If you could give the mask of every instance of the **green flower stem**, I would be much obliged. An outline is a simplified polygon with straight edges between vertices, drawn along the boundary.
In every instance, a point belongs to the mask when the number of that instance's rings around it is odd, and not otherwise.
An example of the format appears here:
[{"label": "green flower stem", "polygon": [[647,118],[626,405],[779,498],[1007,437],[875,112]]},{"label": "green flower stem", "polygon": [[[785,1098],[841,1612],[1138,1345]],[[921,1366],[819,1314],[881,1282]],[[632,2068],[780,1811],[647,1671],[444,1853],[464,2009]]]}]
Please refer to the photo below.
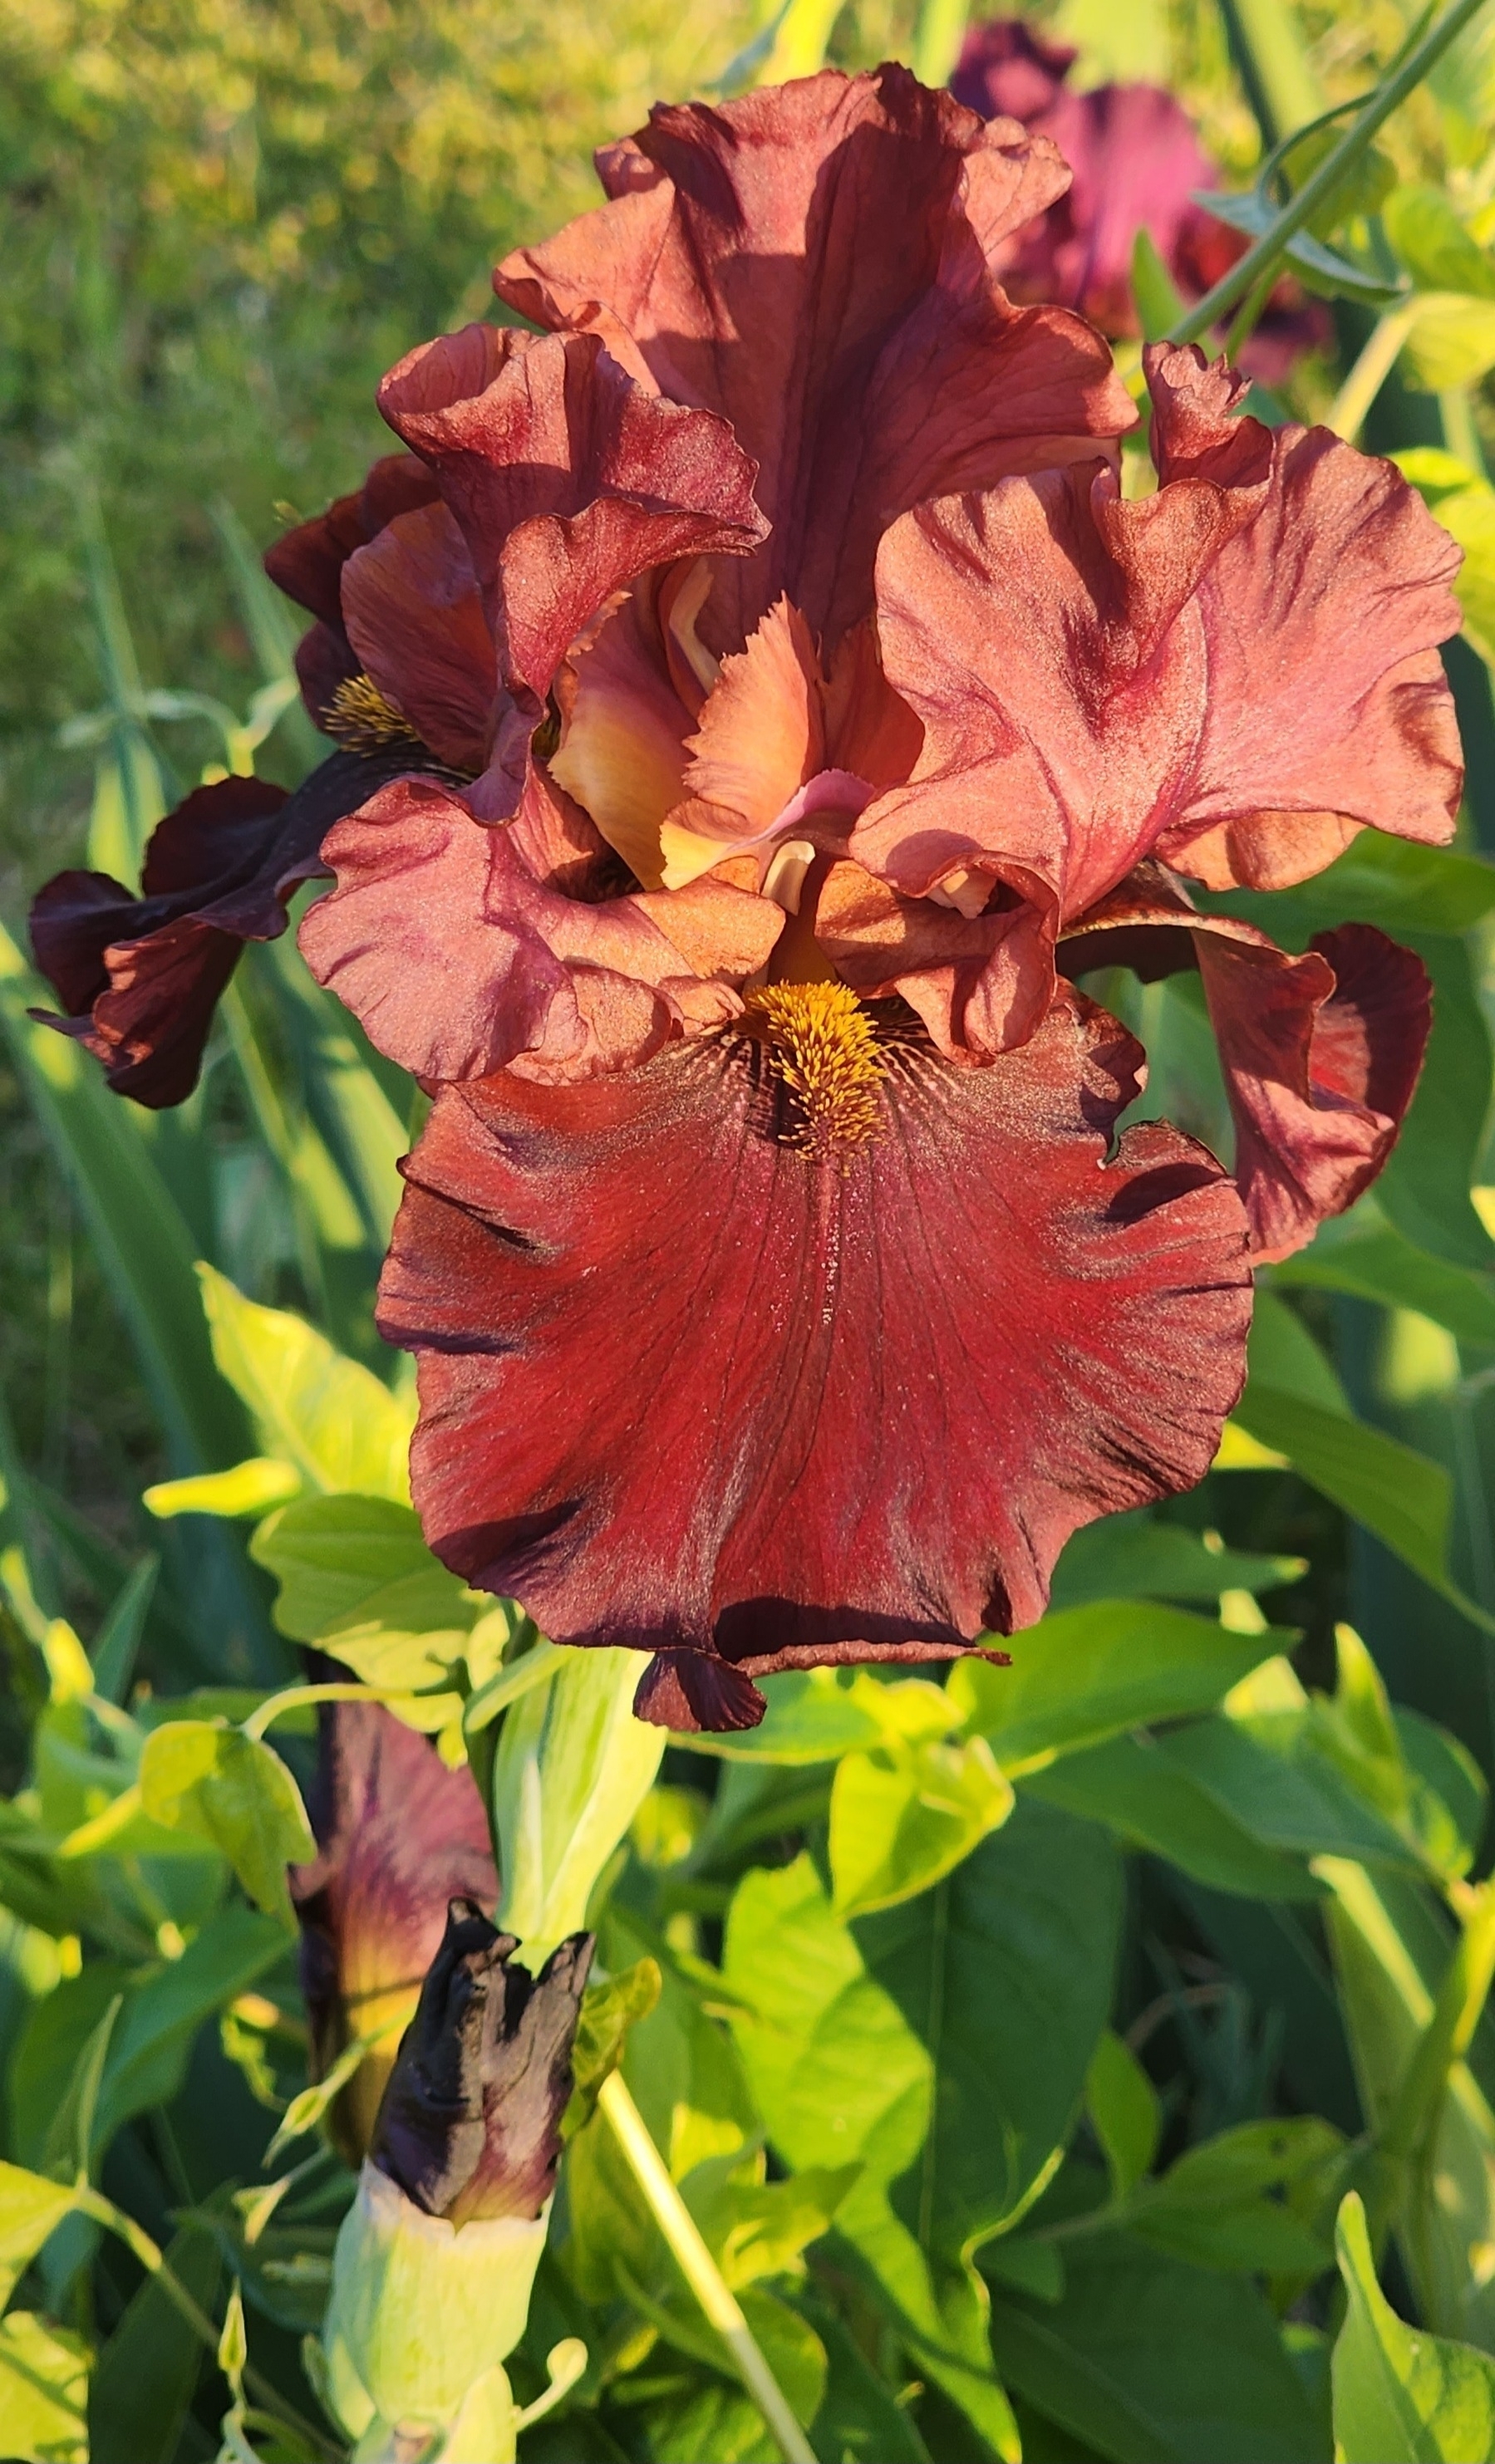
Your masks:
[{"label": "green flower stem", "polygon": [[708,2322],[727,2344],[748,2390],[780,2446],[788,2464],[818,2464],[814,2453],[773,2376],[739,2305],[728,2287],[667,2170],[618,2069],[611,2072],[597,2098],[666,2240]]},{"label": "green flower stem", "polygon": [[[161,2289],[216,2360],[221,2335],[170,2267],[158,2244],[130,2215],[83,2182],[73,2192],[75,2208],[122,2239],[144,2270],[160,2283]],[[242,2374],[260,2406],[282,2426],[294,2429],[329,2464],[337,2464],[342,2452],[309,2420],[285,2400],[263,2375],[250,2365]]]},{"label": "green flower stem", "polygon": [[266,1729],[284,1713],[306,1705],[338,1701],[368,1701],[380,1703],[405,1699],[408,1691],[376,1688],[356,1681],[301,1684],[287,1687],[266,1699],[241,1723],[241,1732],[256,1742],[262,1741]]},{"label": "green flower stem", "polygon": [[1180,322],[1171,337],[1178,343],[1194,341],[1209,332],[1283,257],[1288,244],[1333,196],[1387,119],[1423,79],[1455,38],[1485,4],[1485,0],[1458,0],[1377,90],[1343,137],[1285,206],[1270,227]]},{"label": "green flower stem", "polygon": [[1347,442],[1353,442],[1404,344],[1419,313],[1420,301],[1415,299],[1394,307],[1381,316],[1344,382],[1324,424]]}]

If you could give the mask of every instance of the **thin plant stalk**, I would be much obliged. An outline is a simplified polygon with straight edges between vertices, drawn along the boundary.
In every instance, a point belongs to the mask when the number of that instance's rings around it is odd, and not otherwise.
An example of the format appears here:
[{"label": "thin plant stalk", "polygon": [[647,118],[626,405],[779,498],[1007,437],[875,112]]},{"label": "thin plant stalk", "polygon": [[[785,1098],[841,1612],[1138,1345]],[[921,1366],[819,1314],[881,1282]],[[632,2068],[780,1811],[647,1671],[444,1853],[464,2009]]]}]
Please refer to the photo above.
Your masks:
[{"label": "thin plant stalk", "polygon": [[619,2071],[614,2070],[603,2084],[598,2100],[661,2231],[705,2318],[728,2347],[747,2388],[778,2443],[788,2464],[818,2464],[814,2452],[777,2383],[737,2300],[728,2287],[666,2168]]},{"label": "thin plant stalk", "polygon": [[1181,343],[1196,341],[1211,330],[1283,257],[1289,243],[1334,195],[1381,126],[1424,78],[1457,36],[1485,4],[1485,0],[1455,0],[1441,20],[1411,50],[1399,67],[1377,89],[1343,137],[1283,209],[1269,228],[1179,323],[1171,339]]},{"label": "thin plant stalk", "polygon": [[1342,385],[1324,424],[1347,442],[1354,441],[1416,322],[1419,302],[1413,300],[1395,306],[1381,316]]}]

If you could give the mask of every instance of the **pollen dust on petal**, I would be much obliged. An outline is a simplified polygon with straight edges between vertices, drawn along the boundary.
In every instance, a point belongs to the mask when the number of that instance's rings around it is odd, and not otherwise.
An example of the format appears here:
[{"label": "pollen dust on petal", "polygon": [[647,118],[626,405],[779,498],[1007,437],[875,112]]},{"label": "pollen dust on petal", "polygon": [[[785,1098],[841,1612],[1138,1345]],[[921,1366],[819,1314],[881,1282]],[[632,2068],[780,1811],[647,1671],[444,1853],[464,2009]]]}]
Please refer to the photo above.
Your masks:
[{"label": "pollen dust on petal", "polygon": [[418,741],[414,728],[366,671],[342,681],[322,714],[320,722],[324,733],[348,751],[368,754],[399,741]]},{"label": "pollen dust on petal", "polygon": [[856,995],[840,981],[774,982],[748,992],[745,1003],[748,1026],[769,1047],[783,1082],[803,1118],[802,1143],[817,1151],[845,1156],[874,1139],[880,1124],[879,1089],[887,1067],[869,1015]]}]

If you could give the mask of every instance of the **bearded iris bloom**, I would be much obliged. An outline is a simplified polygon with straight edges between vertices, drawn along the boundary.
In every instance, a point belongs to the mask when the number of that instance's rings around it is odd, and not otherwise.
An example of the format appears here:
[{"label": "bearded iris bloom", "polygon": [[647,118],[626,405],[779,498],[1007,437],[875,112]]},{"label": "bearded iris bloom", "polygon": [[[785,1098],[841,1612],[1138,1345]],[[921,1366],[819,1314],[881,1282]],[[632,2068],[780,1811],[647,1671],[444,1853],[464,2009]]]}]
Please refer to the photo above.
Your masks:
[{"label": "bearded iris bloom", "polygon": [[[1157,494],[1121,500],[1114,440],[1135,418],[1098,336],[1062,307],[1012,304],[996,271],[1067,178],[1048,138],[969,111],[894,69],[657,113],[599,161],[609,203],[495,277],[539,334],[477,326],[411,354],[381,389],[409,494],[277,551],[320,621],[301,670],[327,723],[405,767],[322,842],[336,885],[301,928],[312,968],[435,1095],[384,1274],[380,1326],[420,1360],[413,1487],[432,1547],[470,1582],[517,1596],[556,1639],[647,1651],[636,1707],[670,1726],[745,1727],[762,1716],[761,1673],[830,1661],[946,1659],[1040,1616],[1057,1552],[1079,1525],[1194,1484],[1241,1385],[1253,1261],[1295,1248],[1374,1177],[1412,1094],[1428,1018],[1420,965],[1363,927],[1292,958],[1249,927],[1199,911],[1190,886],[1277,888],[1322,870],[1363,826],[1446,841],[1462,778],[1437,644],[1457,628],[1451,543],[1397,474],[1326,435],[1241,418],[1235,380],[1188,348],[1148,353]],[[1142,1049],[1079,985],[1120,958],[1147,976],[1197,965],[1216,1024],[1237,1133],[1236,1172],[1161,1123],[1116,1130],[1144,1077]]]}]

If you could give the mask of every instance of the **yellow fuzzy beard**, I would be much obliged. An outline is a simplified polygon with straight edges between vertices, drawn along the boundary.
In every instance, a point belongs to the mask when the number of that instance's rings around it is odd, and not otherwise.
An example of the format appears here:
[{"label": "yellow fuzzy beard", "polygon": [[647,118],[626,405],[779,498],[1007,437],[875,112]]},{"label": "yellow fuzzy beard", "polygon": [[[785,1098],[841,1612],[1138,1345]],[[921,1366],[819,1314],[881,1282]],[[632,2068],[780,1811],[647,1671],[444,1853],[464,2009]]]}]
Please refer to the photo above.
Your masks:
[{"label": "yellow fuzzy beard", "polygon": [[879,1086],[887,1068],[866,1009],[851,990],[838,981],[770,983],[748,994],[745,1004],[749,1023],[772,1051],[781,1078],[804,1114],[806,1145],[845,1155],[871,1141],[879,1128]]},{"label": "yellow fuzzy beard", "polygon": [[366,672],[341,682],[321,718],[323,730],[349,751],[367,754],[402,740],[417,741],[414,729]]}]

